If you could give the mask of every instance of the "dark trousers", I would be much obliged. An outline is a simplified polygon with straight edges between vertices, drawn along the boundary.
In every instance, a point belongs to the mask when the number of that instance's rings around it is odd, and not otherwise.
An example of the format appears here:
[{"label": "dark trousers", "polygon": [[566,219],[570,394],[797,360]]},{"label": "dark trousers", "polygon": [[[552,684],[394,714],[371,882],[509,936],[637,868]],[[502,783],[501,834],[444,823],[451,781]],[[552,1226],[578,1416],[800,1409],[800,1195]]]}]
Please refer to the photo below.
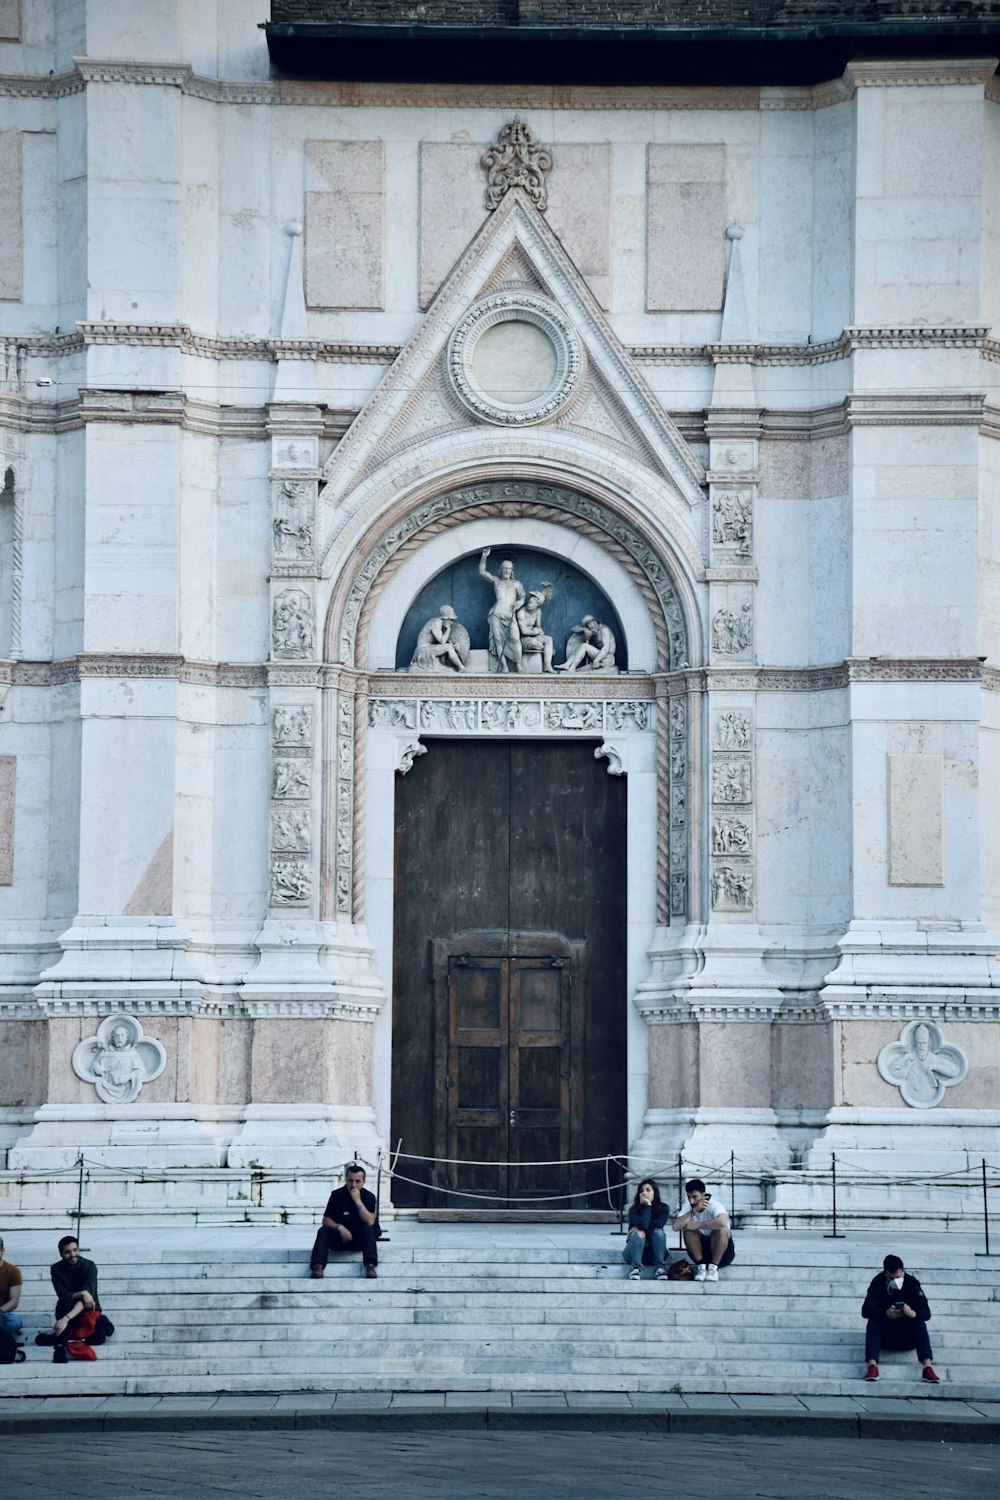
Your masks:
[{"label": "dark trousers", "polygon": [[[79,1295],[75,1294],[67,1297],[58,1298],[55,1315],[57,1320],[67,1315],[79,1300]],[[67,1326],[63,1333],[52,1337],[52,1346],[62,1346],[78,1336],[73,1331],[74,1318]],[[93,1346],[102,1345],[105,1341],[105,1335],[96,1331],[84,1341]]]},{"label": "dark trousers", "polygon": [[310,1258],[310,1265],[326,1265],[330,1252],[361,1252],[364,1263],[378,1264],[377,1240],[378,1236],[376,1228],[362,1223],[355,1228],[349,1241],[343,1241],[338,1230],[321,1225],[315,1239]]},{"label": "dark trousers", "polygon": [[920,1361],[933,1359],[926,1322],[908,1318],[902,1319],[889,1320],[869,1319],[866,1325],[865,1358],[867,1362],[878,1361],[882,1347],[889,1351],[906,1351],[915,1350]]},{"label": "dark trousers", "polygon": [[[697,1257],[692,1251],[688,1252],[690,1257],[697,1263],[709,1264],[711,1255],[711,1240],[709,1236],[703,1235],[699,1231],[697,1235]],[[731,1264],[735,1256],[735,1249],[733,1240],[731,1235],[730,1239],[719,1263],[719,1269],[724,1268]]]}]

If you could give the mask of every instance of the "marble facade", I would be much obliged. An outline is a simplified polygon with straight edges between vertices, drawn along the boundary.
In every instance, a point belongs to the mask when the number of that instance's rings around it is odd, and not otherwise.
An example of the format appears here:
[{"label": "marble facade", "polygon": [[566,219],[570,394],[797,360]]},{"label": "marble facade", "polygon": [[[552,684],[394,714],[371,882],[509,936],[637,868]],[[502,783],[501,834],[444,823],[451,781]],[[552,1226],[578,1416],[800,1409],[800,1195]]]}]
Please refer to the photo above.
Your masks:
[{"label": "marble facade", "polygon": [[[621,91],[598,108],[540,87],[406,90],[275,78],[254,11],[211,0],[198,7],[34,0],[0,51],[0,1206],[31,1216],[78,1153],[123,1170],[185,1168],[167,1196],[178,1211],[232,1212],[254,1171],[286,1175],[270,1205],[310,1200],[295,1174],[387,1148],[391,1126],[393,789],[434,734],[583,736],[628,789],[628,1147],[640,1163],[744,1161],[777,1176],[840,1156],[865,1171],[954,1170],[1000,1151],[1000,103],[994,60],[850,64],[844,76],[814,87]],[[463,673],[460,682],[396,671],[396,641],[413,598],[446,565],[507,544],[566,555],[612,599],[628,643],[628,674],[589,681]],[[462,375],[454,339],[470,317],[499,315],[505,300],[557,332],[551,386],[493,403]],[[128,1098],[105,1098],[72,1058],[117,1015],[163,1049]],[[491,199],[487,166],[516,115],[530,130],[545,194],[514,184]],[[786,1212],[809,1209],[807,1189],[789,1186]]]}]

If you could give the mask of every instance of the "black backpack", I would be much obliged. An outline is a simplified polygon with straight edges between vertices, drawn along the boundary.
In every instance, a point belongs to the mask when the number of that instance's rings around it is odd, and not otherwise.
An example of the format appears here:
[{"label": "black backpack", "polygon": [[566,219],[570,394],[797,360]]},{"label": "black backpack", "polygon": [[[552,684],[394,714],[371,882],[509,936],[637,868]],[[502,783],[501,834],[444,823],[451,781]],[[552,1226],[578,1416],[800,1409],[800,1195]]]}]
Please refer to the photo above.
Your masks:
[{"label": "black backpack", "polygon": [[24,1350],[17,1344],[12,1334],[6,1329],[0,1327],[0,1364],[12,1364],[25,1361],[26,1356]]}]

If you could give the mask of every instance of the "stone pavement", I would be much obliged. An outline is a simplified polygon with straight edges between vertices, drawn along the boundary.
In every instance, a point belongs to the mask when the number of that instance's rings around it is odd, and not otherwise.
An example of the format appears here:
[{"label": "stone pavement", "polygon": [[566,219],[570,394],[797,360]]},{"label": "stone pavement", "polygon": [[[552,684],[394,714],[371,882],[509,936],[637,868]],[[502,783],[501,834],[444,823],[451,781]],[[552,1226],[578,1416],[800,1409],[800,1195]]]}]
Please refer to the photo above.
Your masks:
[{"label": "stone pavement", "polygon": [[3,1437],[2,1484],[10,1500],[51,1500],[54,1495],[100,1495],[103,1500],[192,1500],[192,1496],[238,1495],[240,1500],[274,1500],[274,1496],[327,1494],[339,1489],[376,1496],[405,1495],[408,1500],[549,1500],[694,1493],[776,1500],[833,1500],[875,1495],[881,1500],[1000,1500],[997,1450],[981,1444],[915,1443],[902,1433],[869,1443],[828,1435],[701,1434],[608,1430],[592,1420],[569,1428],[564,1413],[537,1431],[461,1430],[454,1425],[430,1431],[307,1430],[80,1432],[43,1443],[37,1435]]}]

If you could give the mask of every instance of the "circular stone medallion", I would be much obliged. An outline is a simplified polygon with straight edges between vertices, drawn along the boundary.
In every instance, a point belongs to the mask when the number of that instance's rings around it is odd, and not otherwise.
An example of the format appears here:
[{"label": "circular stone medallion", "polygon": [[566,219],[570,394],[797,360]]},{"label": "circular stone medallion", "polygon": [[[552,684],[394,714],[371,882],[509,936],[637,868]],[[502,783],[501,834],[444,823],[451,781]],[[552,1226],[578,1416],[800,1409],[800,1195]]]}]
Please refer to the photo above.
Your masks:
[{"label": "circular stone medallion", "polygon": [[451,385],[465,406],[480,418],[503,426],[529,425],[550,419],[566,404],[579,382],[582,366],[582,349],[573,329],[553,305],[535,296],[519,293],[497,293],[475,304],[455,328],[448,344],[447,369]]}]

